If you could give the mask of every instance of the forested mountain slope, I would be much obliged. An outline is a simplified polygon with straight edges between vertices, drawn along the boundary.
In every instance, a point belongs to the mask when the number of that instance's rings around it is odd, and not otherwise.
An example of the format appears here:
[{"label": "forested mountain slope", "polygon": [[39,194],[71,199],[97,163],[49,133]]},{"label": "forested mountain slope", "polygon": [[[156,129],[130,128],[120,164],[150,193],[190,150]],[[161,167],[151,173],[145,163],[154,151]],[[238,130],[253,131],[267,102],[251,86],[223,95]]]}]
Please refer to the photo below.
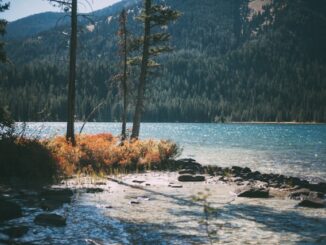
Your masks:
[{"label": "forested mountain slope", "polygon": [[[150,79],[147,94],[147,102],[144,119],[148,121],[173,121],[195,122],[232,121],[307,121],[326,122],[326,2],[322,0],[274,0],[258,14],[249,9],[249,0],[166,0],[165,3],[182,12],[182,17],[173,25],[168,27],[173,37],[172,44],[175,48],[174,52],[159,59],[163,66],[158,70],[159,75]],[[66,104],[68,26],[59,26],[20,40],[9,39],[6,52],[15,65],[1,66],[0,103],[8,105],[16,120],[65,120]],[[93,14],[94,23],[89,23],[84,19],[80,19],[78,60],[77,97],[77,119],[82,119],[90,113],[95,106],[103,100],[108,102],[93,116],[95,120],[109,121],[120,120],[121,100],[118,89],[111,78],[118,72],[117,61],[118,57],[117,44],[118,14],[124,5],[129,12],[128,24],[130,32],[135,35],[141,31],[141,25],[133,19],[139,12],[141,2],[126,0]],[[136,76],[130,79],[133,84],[136,80]]]}]

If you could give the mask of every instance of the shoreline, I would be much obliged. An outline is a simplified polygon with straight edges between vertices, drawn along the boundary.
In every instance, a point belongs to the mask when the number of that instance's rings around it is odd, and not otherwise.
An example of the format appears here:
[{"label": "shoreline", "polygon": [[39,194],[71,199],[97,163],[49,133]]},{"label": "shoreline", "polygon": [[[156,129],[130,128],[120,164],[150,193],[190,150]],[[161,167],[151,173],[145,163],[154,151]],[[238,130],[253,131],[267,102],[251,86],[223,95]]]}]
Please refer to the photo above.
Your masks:
[{"label": "shoreline", "polygon": [[[227,122],[223,123],[219,122],[142,122],[142,124],[193,124],[218,124],[222,125],[235,124],[263,124],[282,125],[326,125],[326,122],[294,122],[290,121],[288,122],[286,121],[282,122],[278,122],[258,121],[253,121],[241,122],[233,121],[231,122]],[[67,123],[63,121],[17,121],[15,122],[20,124],[24,123]],[[93,121],[91,122],[86,122],[89,123],[122,123],[116,121],[112,122],[100,121]],[[83,124],[85,122],[81,121],[75,121],[75,123],[79,124]],[[127,122],[127,124],[132,124],[132,122]]]},{"label": "shoreline", "polygon": [[[24,189],[12,190],[15,202],[24,205],[23,217],[11,221],[0,227],[0,242],[13,242],[54,241],[58,244],[70,242],[70,244],[133,244],[141,242],[148,244],[195,244],[254,243],[277,244],[305,242],[311,244],[325,241],[324,230],[326,223],[326,208],[311,208],[299,205],[302,197],[310,194],[301,186],[288,186],[278,187],[277,180],[283,176],[270,174],[271,183],[258,180],[260,175],[246,168],[235,167],[229,170],[221,168],[209,168],[210,172],[203,173],[199,165],[192,161],[184,161],[183,170],[167,171],[147,171],[140,173],[119,174],[111,176],[75,176],[59,184],[48,187],[37,192]],[[6,237],[1,234],[11,229],[21,229],[22,224],[26,232],[19,238]],[[204,180],[197,181],[181,179],[181,176],[203,176]],[[247,174],[251,180],[239,179],[240,174]]]}]

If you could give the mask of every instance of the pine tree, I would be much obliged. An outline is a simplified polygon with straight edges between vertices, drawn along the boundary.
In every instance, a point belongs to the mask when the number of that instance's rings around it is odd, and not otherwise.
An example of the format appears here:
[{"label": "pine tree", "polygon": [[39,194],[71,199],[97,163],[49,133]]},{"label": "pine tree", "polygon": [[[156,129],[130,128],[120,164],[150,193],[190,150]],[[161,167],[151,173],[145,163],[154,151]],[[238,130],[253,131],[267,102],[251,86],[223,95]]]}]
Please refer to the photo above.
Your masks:
[{"label": "pine tree", "polygon": [[[154,68],[160,65],[150,57],[157,57],[162,53],[167,52],[173,49],[165,43],[170,40],[170,35],[166,32],[161,32],[162,28],[167,28],[167,26],[171,21],[175,21],[180,15],[180,13],[174,10],[169,7],[159,4],[152,5],[152,0],[144,0],[144,8],[139,18],[143,23],[144,27],[144,32],[143,36],[139,39],[142,44],[142,49],[141,64],[137,95],[135,111],[133,119],[133,125],[131,139],[138,139],[140,130],[140,125],[144,104],[144,98],[146,83],[150,68]],[[160,31],[155,32],[158,28]]]},{"label": "pine tree", "polygon": [[123,72],[120,77],[121,77],[121,83],[123,98],[123,102],[122,123],[122,131],[121,136],[122,140],[126,140],[126,130],[127,110],[128,102],[127,98],[128,94],[127,73],[128,66],[127,63],[128,54],[127,39],[127,30],[126,26],[127,22],[127,14],[124,8],[121,13],[119,18],[119,22],[120,26],[118,34],[120,38],[119,46],[120,50],[119,51],[121,58],[121,65],[123,69]]},{"label": "pine tree", "polygon": [[70,52],[69,71],[68,94],[68,104],[67,121],[67,125],[66,140],[71,142],[74,146],[76,144],[75,139],[74,126],[75,104],[75,97],[76,65],[77,41],[77,0],[48,0],[51,2],[56,3],[64,7],[65,11],[71,9],[71,24],[70,45],[69,43],[70,48]]}]

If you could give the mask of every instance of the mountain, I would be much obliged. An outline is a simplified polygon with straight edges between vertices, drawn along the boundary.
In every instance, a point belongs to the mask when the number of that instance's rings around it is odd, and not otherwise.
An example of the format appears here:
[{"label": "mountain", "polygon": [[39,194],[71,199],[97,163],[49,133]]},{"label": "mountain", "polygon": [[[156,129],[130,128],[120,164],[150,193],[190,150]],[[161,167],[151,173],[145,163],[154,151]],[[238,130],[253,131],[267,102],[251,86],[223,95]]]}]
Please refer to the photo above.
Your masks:
[{"label": "mountain", "polygon": [[[144,121],[173,121],[196,122],[233,121],[307,121],[326,122],[326,49],[326,3],[322,0],[311,1],[307,0],[265,0],[263,5],[261,0],[164,0],[165,3],[182,12],[182,17],[174,24],[167,27],[172,36],[171,44],[175,48],[173,52],[158,59],[162,65],[157,76],[150,78],[147,93],[147,100],[144,117]],[[1,66],[0,103],[8,105],[17,120],[65,120],[66,103],[67,63],[69,26],[66,24],[53,28],[41,30],[36,34],[18,40],[8,39],[7,52],[15,66]],[[76,119],[83,119],[103,100],[108,102],[94,116],[93,120],[110,121],[120,120],[121,100],[118,86],[111,78],[118,73],[117,29],[119,13],[124,6],[129,14],[128,27],[131,34],[138,35],[141,31],[141,24],[134,20],[141,8],[141,1],[125,0],[105,9],[92,13],[93,22],[80,19],[79,36]],[[131,87],[137,80],[137,69],[131,79]],[[133,106],[131,102],[129,115],[131,119]]]},{"label": "mountain", "polygon": [[43,31],[46,31],[55,27],[58,25],[64,25],[69,22],[69,18],[64,13],[46,12],[42,13],[33,15],[8,23],[6,31],[7,31],[6,38],[8,40],[15,39],[19,39],[28,37],[33,36]]}]

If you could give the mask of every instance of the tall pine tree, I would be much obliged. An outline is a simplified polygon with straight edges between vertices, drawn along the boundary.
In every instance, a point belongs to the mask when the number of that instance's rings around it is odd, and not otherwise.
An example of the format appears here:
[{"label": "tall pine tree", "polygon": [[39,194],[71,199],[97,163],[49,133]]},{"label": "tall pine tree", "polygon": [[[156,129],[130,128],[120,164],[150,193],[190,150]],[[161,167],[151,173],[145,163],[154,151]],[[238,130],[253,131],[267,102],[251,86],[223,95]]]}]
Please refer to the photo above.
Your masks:
[{"label": "tall pine tree", "polygon": [[143,23],[144,28],[144,32],[143,36],[139,39],[142,44],[142,48],[141,65],[138,86],[135,111],[133,119],[133,125],[131,139],[138,139],[140,130],[140,125],[144,104],[144,97],[146,85],[147,80],[149,72],[149,68],[156,67],[160,65],[154,60],[150,58],[156,57],[165,52],[171,51],[172,49],[169,45],[165,44],[170,40],[170,35],[165,31],[161,31],[166,28],[171,21],[175,21],[181,14],[167,6],[160,4],[156,4],[152,5],[152,0],[144,0],[144,5],[143,10],[139,18]]}]

